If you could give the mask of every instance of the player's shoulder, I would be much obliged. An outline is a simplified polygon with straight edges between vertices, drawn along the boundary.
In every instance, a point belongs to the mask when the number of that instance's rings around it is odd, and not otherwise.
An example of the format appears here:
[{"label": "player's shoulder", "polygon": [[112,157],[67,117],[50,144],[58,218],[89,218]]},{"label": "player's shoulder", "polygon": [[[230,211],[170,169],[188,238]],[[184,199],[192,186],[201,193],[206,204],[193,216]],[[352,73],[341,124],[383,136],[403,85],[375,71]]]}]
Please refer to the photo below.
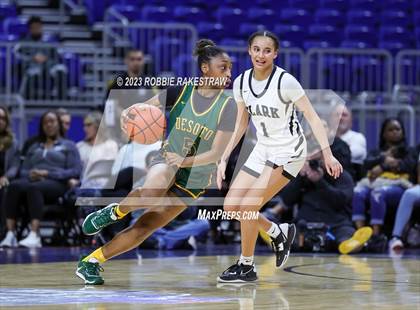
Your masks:
[{"label": "player's shoulder", "polygon": [[236,84],[240,83],[241,79],[243,79],[243,77],[251,72],[252,68],[250,68],[244,71],[240,74],[234,79],[234,85],[236,82]]}]

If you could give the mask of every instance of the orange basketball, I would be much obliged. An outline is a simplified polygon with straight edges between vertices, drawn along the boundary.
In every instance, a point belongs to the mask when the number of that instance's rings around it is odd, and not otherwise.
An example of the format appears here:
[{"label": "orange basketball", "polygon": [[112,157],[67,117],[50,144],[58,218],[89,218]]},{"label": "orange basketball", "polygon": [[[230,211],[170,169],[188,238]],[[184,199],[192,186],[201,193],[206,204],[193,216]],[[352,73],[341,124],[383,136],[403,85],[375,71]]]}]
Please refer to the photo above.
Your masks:
[{"label": "orange basketball", "polygon": [[152,144],[163,138],[166,123],[165,116],[159,108],[152,105],[142,104],[141,106],[137,105],[129,108],[125,122],[126,133],[129,138],[134,141],[141,144]]}]

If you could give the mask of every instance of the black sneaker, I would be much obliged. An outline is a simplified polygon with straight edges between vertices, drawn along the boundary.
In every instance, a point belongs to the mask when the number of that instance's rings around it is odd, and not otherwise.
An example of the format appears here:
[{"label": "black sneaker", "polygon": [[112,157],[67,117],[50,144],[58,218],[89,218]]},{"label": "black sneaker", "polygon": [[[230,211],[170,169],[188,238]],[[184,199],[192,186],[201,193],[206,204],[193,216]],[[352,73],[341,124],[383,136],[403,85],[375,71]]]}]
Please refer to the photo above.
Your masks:
[{"label": "black sneaker", "polygon": [[237,263],[231,266],[222,273],[217,279],[218,282],[229,283],[237,283],[250,282],[254,282],[258,279],[257,276],[254,264],[252,265],[247,265],[239,264],[239,260]]},{"label": "black sneaker", "polygon": [[294,240],[296,232],[296,228],[294,224],[288,224],[288,228],[286,233],[281,229],[279,224],[280,234],[275,238],[271,238],[272,240],[271,244],[273,250],[276,255],[276,268],[280,268],[284,266],[289,258],[290,250]]}]

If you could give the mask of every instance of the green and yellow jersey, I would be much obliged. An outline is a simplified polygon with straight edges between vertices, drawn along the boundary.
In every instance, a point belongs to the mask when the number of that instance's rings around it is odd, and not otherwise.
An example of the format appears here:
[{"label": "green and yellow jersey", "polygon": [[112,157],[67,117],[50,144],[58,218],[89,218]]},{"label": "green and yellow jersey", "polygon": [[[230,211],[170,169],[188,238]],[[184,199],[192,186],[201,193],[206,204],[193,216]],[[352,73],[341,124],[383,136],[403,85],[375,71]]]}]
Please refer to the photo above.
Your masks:
[{"label": "green and yellow jersey", "polygon": [[[233,132],[235,126],[237,110],[236,104],[231,97],[227,95],[225,91],[221,90],[212,98],[207,98],[200,95],[195,87],[191,85],[187,85],[177,90],[178,94],[176,101],[173,97],[174,90],[168,90],[167,99],[167,109],[170,109],[167,125],[166,139],[163,147],[163,151],[176,153],[183,157],[192,156],[196,156],[211,150],[215,136],[218,130]],[[213,175],[216,170],[216,163],[206,165],[181,168],[177,171],[175,182],[175,186],[187,193],[194,198],[199,197],[212,182]]]}]

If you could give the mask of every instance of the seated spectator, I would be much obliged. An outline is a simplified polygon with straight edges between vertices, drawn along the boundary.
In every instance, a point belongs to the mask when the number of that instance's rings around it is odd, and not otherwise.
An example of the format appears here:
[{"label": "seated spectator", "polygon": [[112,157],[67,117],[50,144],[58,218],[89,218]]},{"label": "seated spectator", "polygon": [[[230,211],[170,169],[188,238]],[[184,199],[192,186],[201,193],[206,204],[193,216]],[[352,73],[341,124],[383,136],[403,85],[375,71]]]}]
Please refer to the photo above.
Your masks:
[{"label": "seated spectator", "polygon": [[351,162],[353,166],[353,170],[354,180],[360,180],[363,176],[363,171],[362,167],[367,154],[366,140],[365,136],[361,133],[352,130],[352,114],[350,110],[344,105],[337,105],[333,111],[331,115],[331,121],[333,124],[337,124],[337,129],[336,136],[345,142],[350,147],[351,155]]},{"label": "seated spectator", "polygon": [[415,169],[416,162],[414,158],[412,150],[409,149],[406,143],[404,129],[402,124],[397,118],[388,118],[383,123],[380,134],[380,144],[379,149],[370,151],[365,161],[365,166],[368,171],[367,178],[362,179],[357,185],[354,191],[353,204],[353,220],[358,228],[364,226],[366,221],[366,209],[370,203],[370,222],[373,227],[374,235],[382,238],[381,228],[384,223],[386,212],[388,207],[396,207],[401,198],[405,189],[411,186],[410,180],[410,175]]},{"label": "seated spectator", "polygon": [[[372,229],[367,226],[356,231],[352,224],[351,217],[351,203],[353,192],[353,182],[349,173],[344,170],[342,174],[336,179],[332,178],[326,172],[321,157],[321,153],[318,152],[307,161],[297,177],[286,186],[280,194],[285,204],[291,206],[295,204],[299,205],[297,220],[315,223],[325,226],[334,237],[339,251],[343,254],[354,253],[360,251],[372,234]],[[298,237],[299,247],[303,247],[304,234],[299,226],[299,239]]]},{"label": "seated spectator", "polygon": [[65,66],[59,63],[59,56],[56,48],[50,45],[40,45],[43,38],[43,26],[42,21],[38,16],[33,16],[28,21],[29,34],[24,38],[22,46],[17,50],[24,67],[25,73],[21,86],[21,92],[26,98],[35,99],[39,99],[48,97],[63,98],[66,86],[65,76],[67,72]]},{"label": "seated spectator", "polygon": [[68,110],[67,110],[63,108],[59,108],[58,110],[57,108],[57,114],[59,115],[63,128],[63,132],[64,136],[62,137],[67,137],[67,134],[70,128],[71,124],[71,119],[72,121],[71,115]]},{"label": "seated spectator", "polygon": [[9,184],[11,180],[17,176],[20,161],[19,160],[19,151],[17,142],[15,139],[10,126],[10,116],[8,110],[5,106],[0,106],[0,227],[2,227],[0,231],[0,235],[4,233],[3,228],[5,226],[4,203],[4,196],[5,190]]},{"label": "seated spectator", "polygon": [[[82,181],[83,188],[102,188],[106,183],[110,175],[110,168],[118,153],[118,144],[113,140],[108,138],[106,130],[99,132],[99,128],[102,118],[102,113],[98,112],[90,112],[84,119],[84,125],[85,139],[77,143],[77,147],[79,152],[83,168]],[[109,165],[101,165],[100,162],[105,163],[109,162]]]},{"label": "seated spectator", "polygon": [[390,249],[394,251],[402,250],[404,246],[402,239],[403,230],[409,221],[413,210],[414,206],[415,205],[420,203],[420,155],[419,155],[417,167],[417,185],[410,188],[405,191],[401,199],[398,207],[393,230],[392,234],[392,238],[389,245]]},{"label": "seated spectator", "polygon": [[48,111],[41,116],[39,131],[40,142],[34,143],[28,150],[27,155],[22,165],[19,178],[10,182],[5,201],[7,225],[8,232],[5,238],[1,243],[2,246],[16,246],[17,241],[15,232],[17,219],[21,203],[25,201],[29,211],[30,225],[30,232],[27,237],[19,242],[19,245],[27,247],[41,247],[41,240],[39,234],[39,225],[42,217],[43,207],[45,202],[54,202],[67,191],[67,183],[70,178],[79,178],[81,170],[80,158],[75,144],[71,141],[62,138],[63,131],[61,123],[56,112],[52,111]]}]

